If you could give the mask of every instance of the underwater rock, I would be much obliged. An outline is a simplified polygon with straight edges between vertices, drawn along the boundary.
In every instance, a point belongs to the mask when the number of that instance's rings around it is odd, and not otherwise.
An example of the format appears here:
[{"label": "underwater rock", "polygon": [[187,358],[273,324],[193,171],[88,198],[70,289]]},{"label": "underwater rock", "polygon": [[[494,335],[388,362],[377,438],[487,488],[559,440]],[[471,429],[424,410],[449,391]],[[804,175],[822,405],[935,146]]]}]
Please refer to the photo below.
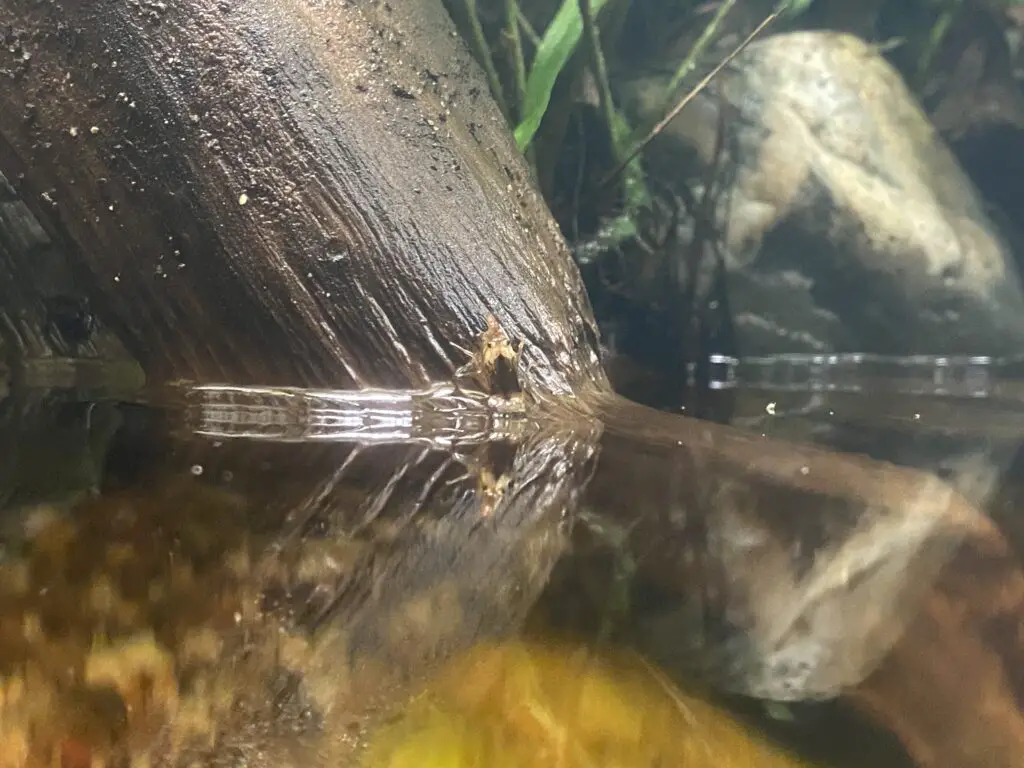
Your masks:
[{"label": "underwater rock", "polygon": [[[672,184],[713,165],[729,175],[717,213],[724,235],[728,286],[738,348],[743,355],[786,351],[852,351],[888,354],[929,353],[991,354],[1019,350],[1024,339],[1024,299],[1011,255],[971,184],[897,72],[874,47],[856,37],[828,32],[799,32],[772,36],[751,45],[652,142],[650,167]],[[634,114],[648,118],[661,102],[664,80],[646,78],[624,85],[625,102]],[[721,153],[716,151],[719,120],[726,127]]]}]

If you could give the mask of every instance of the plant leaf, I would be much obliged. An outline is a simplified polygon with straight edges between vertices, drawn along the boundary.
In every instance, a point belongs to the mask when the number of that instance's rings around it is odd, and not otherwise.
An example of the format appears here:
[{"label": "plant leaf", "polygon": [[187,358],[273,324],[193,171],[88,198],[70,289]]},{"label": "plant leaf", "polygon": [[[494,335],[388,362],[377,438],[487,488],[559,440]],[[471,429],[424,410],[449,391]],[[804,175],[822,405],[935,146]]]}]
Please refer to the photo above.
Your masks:
[{"label": "plant leaf", "polygon": [[[533,138],[547,109],[556,79],[574,51],[582,35],[583,25],[578,0],[563,0],[558,12],[545,31],[533,61],[527,81],[521,121],[513,133],[519,150],[524,152]],[[591,0],[591,11],[596,15],[609,0]]]},{"label": "plant leaf", "polygon": [[783,16],[797,16],[806,12],[815,0],[782,0],[776,8]]}]

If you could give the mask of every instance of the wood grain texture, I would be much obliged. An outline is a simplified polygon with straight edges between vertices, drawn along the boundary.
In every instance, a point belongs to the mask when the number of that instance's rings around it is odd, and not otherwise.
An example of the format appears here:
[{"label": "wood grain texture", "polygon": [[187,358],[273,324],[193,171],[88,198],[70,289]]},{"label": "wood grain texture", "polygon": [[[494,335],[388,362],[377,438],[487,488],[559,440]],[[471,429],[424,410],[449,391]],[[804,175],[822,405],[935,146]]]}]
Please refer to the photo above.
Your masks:
[{"label": "wood grain texture", "polygon": [[[6,29],[0,71],[13,83],[0,94],[0,168],[68,255],[70,268],[151,376],[336,386],[420,384],[449,375],[465,358],[452,344],[469,347],[489,312],[528,345],[533,378],[545,389],[566,391],[585,380],[604,384],[596,353],[596,331],[578,274],[478,73],[439,2],[233,2],[206,0],[163,4],[73,0],[46,4],[16,0],[0,7],[0,28]],[[32,267],[16,252],[5,256],[12,273]]]}]

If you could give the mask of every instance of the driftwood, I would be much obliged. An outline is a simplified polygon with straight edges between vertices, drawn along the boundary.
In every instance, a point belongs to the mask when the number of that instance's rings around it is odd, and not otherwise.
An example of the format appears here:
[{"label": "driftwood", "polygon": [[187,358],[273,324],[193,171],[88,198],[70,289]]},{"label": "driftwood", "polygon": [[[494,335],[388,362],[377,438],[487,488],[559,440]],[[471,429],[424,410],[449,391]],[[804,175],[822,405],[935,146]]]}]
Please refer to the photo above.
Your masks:
[{"label": "driftwood", "polygon": [[[527,182],[527,168],[442,8],[432,3],[372,3],[334,8],[311,2],[257,3],[238,6],[201,1],[171,5],[70,2],[46,7],[30,2],[5,3],[0,18],[6,36],[3,69],[16,85],[4,90],[0,121],[0,168],[67,258],[80,290],[152,377],[336,386],[414,384],[450,377],[462,355],[453,345],[470,346],[489,312],[546,363],[532,368],[554,389],[603,378],[593,352],[596,331],[578,278],[542,202]],[[37,254],[25,249],[4,254],[8,274],[32,273]]]},{"label": "driftwood", "polygon": [[[83,656],[70,665],[43,639],[28,645],[19,628],[68,620],[86,648],[93,632],[151,628],[161,659],[192,669],[195,631],[212,629],[217,652],[204,655],[214,696],[192,751],[250,765],[337,765],[357,741],[342,734],[432,665],[480,638],[516,632],[562,550],[576,511],[633,531],[628,545],[646,577],[678,595],[685,615],[694,602],[712,624],[655,627],[651,652],[687,670],[696,663],[731,688],[778,698],[829,696],[866,675],[896,637],[937,570],[961,536],[992,534],[974,507],[933,478],[878,463],[780,444],[642,408],[612,395],[599,361],[595,324],[577,272],[476,70],[436,0],[328,4],[310,1],[140,3],[9,1],[0,6],[1,68],[14,83],[0,93],[0,167],[69,277],[48,286],[26,249],[0,248],[0,296],[21,298],[2,307],[13,368],[27,356],[63,354],[76,325],[46,341],[46,305],[59,295],[95,314],[95,342],[78,344],[89,355],[137,361],[159,399],[169,381],[230,382],[236,388],[170,387],[189,419],[176,429],[206,437],[166,451],[174,482],[88,503],[74,523],[55,523],[34,551],[29,587],[0,608],[17,614],[10,646],[27,679],[55,698],[24,699],[6,721],[35,727],[37,758],[76,765],[115,751],[188,759],[160,706],[130,708],[136,689],[117,687],[126,715],[105,731],[52,715],[55,701],[80,714],[101,703],[95,686],[59,683],[69,667],[107,681]],[[475,373],[512,364],[518,394],[468,392],[450,384],[475,351]],[[128,597],[149,582],[169,585],[164,592]],[[114,574],[96,553],[131,565]],[[155,680],[174,692],[173,677],[160,666]],[[295,745],[295,729],[320,739]],[[223,442],[248,429],[250,442]],[[255,391],[242,385],[303,387]]]},{"label": "driftwood", "polygon": [[1024,576],[1017,557],[999,535],[973,537],[960,548],[925,601],[901,641],[870,678],[851,695],[851,700],[863,711],[897,734],[919,766],[1001,767],[1019,766],[1024,742],[1024,716],[1022,712],[1024,650],[1019,629],[1024,612]]}]

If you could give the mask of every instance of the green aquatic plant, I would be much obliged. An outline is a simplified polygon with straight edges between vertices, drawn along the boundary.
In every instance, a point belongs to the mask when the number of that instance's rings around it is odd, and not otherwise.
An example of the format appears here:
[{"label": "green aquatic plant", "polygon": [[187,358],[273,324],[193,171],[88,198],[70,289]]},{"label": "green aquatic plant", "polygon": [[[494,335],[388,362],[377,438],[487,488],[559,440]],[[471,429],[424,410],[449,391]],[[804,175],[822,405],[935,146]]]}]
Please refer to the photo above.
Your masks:
[{"label": "green aquatic plant", "polygon": [[[532,141],[549,106],[555,82],[579,44],[584,32],[583,16],[578,0],[563,0],[557,13],[544,32],[530,68],[527,80],[521,119],[514,132],[516,142],[521,151],[525,151]],[[596,16],[609,0],[591,0],[590,11]]]}]

